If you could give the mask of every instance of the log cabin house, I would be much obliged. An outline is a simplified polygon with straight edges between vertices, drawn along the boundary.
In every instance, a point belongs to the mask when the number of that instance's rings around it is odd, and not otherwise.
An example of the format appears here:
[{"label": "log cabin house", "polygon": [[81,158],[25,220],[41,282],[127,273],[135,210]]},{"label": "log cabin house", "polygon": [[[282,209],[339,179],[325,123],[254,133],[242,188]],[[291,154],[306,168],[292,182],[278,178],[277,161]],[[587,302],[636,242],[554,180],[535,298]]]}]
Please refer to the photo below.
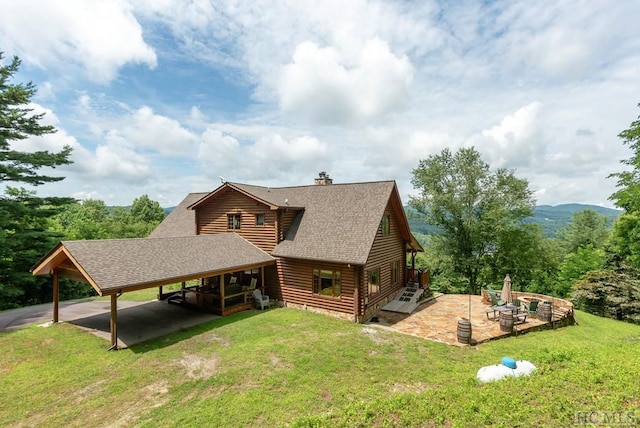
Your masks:
[{"label": "log cabin house", "polygon": [[[32,270],[35,275],[51,274],[54,282],[54,321],[57,321],[58,276],[88,282],[101,295],[112,295],[112,346],[116,346],[115,325],[117,298],[122,292],[159,286],[159,297],[185,302],[195,295],[197,306],[225,315],[253,306],[252,291],[259,289],[279,305],[319,312],[356,322],[363,322],[394,298],[397,293],[412,277],[412,269],[406,267],[422,249],[411,233],[395,181],[334,184],[326,173],[320,173],[314,185],[276,188],[226,182],[211,192],[189,194],[147,238],[86,241],[63,241],[41,260]],[[163,294],[161,285],[182,282],[181,292]],[[186,281],[198,280],[195,286],[185,287]]]}]

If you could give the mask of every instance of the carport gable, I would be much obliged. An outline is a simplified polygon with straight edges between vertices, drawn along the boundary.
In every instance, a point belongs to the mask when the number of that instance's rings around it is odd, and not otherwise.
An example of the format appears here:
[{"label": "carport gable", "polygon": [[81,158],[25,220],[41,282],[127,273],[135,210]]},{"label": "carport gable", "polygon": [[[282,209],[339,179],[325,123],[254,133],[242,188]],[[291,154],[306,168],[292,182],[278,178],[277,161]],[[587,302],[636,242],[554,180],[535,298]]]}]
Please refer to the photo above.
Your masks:
[{"label": "carport gable", "polygon": [[238,235],[231,233],[179,237],[72,241],[63,241],[31,269],[34,275],[56,274],[60,276],[89,283],[101,295],[110,295],[212,276],[245,269],[261,267],[275,263],[273,257]]}]

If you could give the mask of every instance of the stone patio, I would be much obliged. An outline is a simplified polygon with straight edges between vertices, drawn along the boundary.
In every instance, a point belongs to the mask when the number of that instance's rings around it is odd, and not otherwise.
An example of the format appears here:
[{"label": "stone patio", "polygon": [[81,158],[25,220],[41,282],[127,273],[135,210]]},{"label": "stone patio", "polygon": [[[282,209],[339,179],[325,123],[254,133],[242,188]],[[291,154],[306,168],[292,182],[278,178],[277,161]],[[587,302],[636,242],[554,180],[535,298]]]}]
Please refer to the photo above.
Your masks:
[{"label": "stone patio", "polygon": [[485,314],[490,305],[484,303],[481,296],[443,294],[423,303],[411,314],[382,311],[378,314],[378,322],[369,322],[368,324],[377,325],[397,331],[435,341],[458,346],[468,346],[457,341],[457,322],[464,318],[469,320],[469,301],[471,305],[472,345],[503,337],[520,334],[533,329],[538,329],[549,323],[540,320],[534,315],[527,316],[525,323],[514,326],[514,333],[500,331],[500,324],[498,320],[489,320]]}]

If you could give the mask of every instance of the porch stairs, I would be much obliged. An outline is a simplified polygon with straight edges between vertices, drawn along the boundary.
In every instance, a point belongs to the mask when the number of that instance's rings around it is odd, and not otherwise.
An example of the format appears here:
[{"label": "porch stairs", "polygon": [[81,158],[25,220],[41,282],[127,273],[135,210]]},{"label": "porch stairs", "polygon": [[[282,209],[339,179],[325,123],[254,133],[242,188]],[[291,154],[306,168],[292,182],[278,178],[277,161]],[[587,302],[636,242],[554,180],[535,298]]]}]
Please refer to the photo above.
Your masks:
[{"label": "porch stairs", "polygon": [[419,306],[419,301],[424,291],[423,289],[416,286],[410,285],[401,289],[395,297],[395,298],[382,308],[381,310],[410,314]]}]

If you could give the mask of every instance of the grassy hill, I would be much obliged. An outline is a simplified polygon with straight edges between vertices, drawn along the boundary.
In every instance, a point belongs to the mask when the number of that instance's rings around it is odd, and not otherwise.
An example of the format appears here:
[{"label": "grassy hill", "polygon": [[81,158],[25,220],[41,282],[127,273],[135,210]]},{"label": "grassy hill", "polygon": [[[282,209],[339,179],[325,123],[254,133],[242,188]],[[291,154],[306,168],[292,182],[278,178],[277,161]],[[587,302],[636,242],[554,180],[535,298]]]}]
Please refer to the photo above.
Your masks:
[{"label": "grassy hill", "polygon": [[[208,323],[117,352],[106,352],[107,342],[67,323],[45,328],[35,327],[0,334],[0,389],[3,393],[3,404],[0,408],[0,426],[291,426],[295,427],[444,426],[569,426],[575,422],[576,413],[594,410],[622,411],[640,418],[640,327],[578,312],[580,325],[493,341],[476,347],[459,348],[385,330],[341,321],[294,309],[277,309],[265,312],[248,311]],[[480,367],[498,363],[504,355],[533,362],[538,368],[536,375],[483,385],[476,383],[475,374]]]},{"label": "grassy hill", "polygon": [[[609,225],[612,225],[614,220],[621,214],[620,210],[591,205],[579,204],[564,204],[555,206],[545,205],[537,206],[534,210],[534,216],[524,220],[528,222],[538,223],[542,228],[543,232],[546,237],[552,237],[556,235],[557,231],[565,227],[567,223],[571,221],[574,213],[587,209],[593,210],[607,218]],[[424,234],[437,233],[437,229],[431,225],[427,224],[417,212],[410,207],[406,206],[405,209],[409,222],[412,231]]]}]

